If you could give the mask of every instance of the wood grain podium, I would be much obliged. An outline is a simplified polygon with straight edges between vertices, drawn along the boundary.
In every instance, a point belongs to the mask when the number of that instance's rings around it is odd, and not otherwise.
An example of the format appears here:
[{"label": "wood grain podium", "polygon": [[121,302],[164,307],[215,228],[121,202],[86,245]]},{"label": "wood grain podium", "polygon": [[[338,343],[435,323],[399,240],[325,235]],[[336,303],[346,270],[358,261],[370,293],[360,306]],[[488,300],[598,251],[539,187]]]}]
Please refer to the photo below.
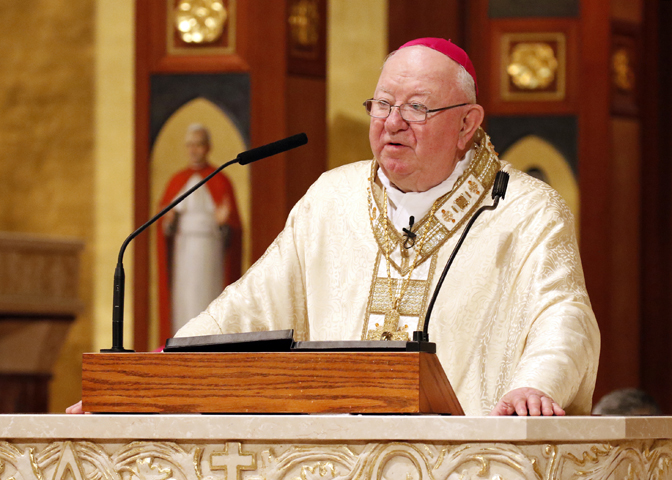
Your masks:
[{"label": "wood grain podium", "polygon": [[343,413],[464,414],[436,355],[423,352],[283,352],[279,353],[112,353],[84,354],[83,359],[82,398],[84,411],[114,413]]}]

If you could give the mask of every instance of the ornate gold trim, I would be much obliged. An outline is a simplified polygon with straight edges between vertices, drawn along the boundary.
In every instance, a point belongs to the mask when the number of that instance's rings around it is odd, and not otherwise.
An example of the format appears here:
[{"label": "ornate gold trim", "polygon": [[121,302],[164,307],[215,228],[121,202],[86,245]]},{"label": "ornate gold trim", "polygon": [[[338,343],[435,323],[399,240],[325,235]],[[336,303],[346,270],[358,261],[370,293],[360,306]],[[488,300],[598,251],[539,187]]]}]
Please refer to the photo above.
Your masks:
[{"label": "ornate gold trim", "polygon": [[[414,279],[409,282],[409,286],[405,294],[399,302],[398,311],[401,316],[408,317],[417,317],[417,322],[414,330],[407,324],[408,341],[412,331],[423,329],[425,316],[430,294],[430,289],[438,261],[438,251],[431,258],[427,279],[423,280]],[[376,258],[367,306],[362,331],[361,340],[369,339],[369,326],[371,315],[384,315],[393,307],[388,290],[388,279],[377,275],[382,261],[384,261],[384,253],[379,249]],[[402,278],[392,278],[393,291],[398,292],[401,287]]]},{"label": "ornate gold trim", "polygon": [[[459,177],[451,191],[438,199],[435,203],[439,203],[436,214],[430,218],[428,214],[418,223],[417,235],[423,236],[426,229],[430,229],[427,239],[423,246],[417,266],[423,263],[464,225],[483,202],[493,185],[496,174],[501,168],[500,162],[487,134],[480,127],[474,136],[475,146],[474,158],[463,174]],[[385,221],[389,222],[387,226],[393,251],[403,248],[403,237],[388,219],[382,219],[383,191],[376,174],[378,166],[377,162],[373,161],[371,167],[369,205],[372,231],[380,249],[386,248]],[[391,265],[404,276],[409,272],[410,264],[404,268],[390,258]],[[451,222],[441,218],[442,210],[454,212],[458,220]],[[480,188],[478,195],[473,191],[468,181],[477,182]]]},{"label": "ornate gold trim", "polygon": [[[489,137],[481,128],[474,136],[475,146],[474,157],[464,173],[459,177],[451,191],[436,200],[434,205],[438,205],[433,215],[427,214],[418,224],[417,235],[422,237],[426,234],[427,238],[420,248],[416,268],[431,258],[426,280],[413,279],[409,282],[407,290],[399,302],[398,313],[404,317],[418,317],[417,329],[424,327],[424,318],[430,293],[430,289],[438,260],[438,253],[441,247],[460,230],[487,198],[492,188],[496,174],[502,167]],[[380,339],[369,336],[369,325],[372,315],[384,315],[392,309],[389,287],[390,283],[396,299],[404,278],[410,273],[412,266],[411,261],[404,261],[403,238],[388,218],[384,218],[384,194],[382,185],[377,177],[378,162],[372,161],[369,182],[368,204],[371,227],[378,246],[362,333],[362,340]],[[390,257],[388,261],[401,278],[378,276],[387,246],[386,228],[393,253],[399,249],[402,260],[401,266]],[[410,335],[410,324],[395,333],[404,334],[407,327]],[[383,325],[378,324],[375,330],[382,334]],[[442,209],[451,214],[442,213]]]}]

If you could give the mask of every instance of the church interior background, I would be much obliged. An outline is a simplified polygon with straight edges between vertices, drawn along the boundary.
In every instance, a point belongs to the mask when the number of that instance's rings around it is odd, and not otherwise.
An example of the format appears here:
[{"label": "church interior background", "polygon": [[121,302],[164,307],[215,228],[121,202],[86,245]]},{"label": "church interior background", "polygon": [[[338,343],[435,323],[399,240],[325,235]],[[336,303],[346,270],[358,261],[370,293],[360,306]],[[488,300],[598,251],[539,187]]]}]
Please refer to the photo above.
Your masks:
[{"label": "church interior background", "polygon": [[[192,47],[173,31],[176,0],[41,0],[37,2],[4,2],[0,19],[0,295],[0,391],[6,392],[0,411],[9,412],[19,402],[29,411],[61,412],[80,397],[81,354],[111,346],[112,275],[119,248],[126,236],[154,211],[160,189],[178,158],[185,126],[196,120],[213,124],[214,164],[224,163],[242,149],[266,143],[306,130],[310,142],[306,149],[231,171],[245,227],[244,266],[258,258],[282,227],[288,211],[322,171],[371,156],[368,141],[368,118],[361,104],[373,92],[384,56],[402,43],[418,36],[443,36],[463,46],[472,57],[479,77],[479,101],[486,109],[486,128],[502,158],[552,184],[566,199],[577,219],[586,280],[603,338],[596,399],[615,388],[639,387],[652,394],[667,413],[672,412],[672,301],[670,277],[671,99],[670,78],[672,6],[664,0],[275,0],[267,2],[248,0],[180,0],[205,5],[220,3],[225,9],[224,31],[215,42]],[[151,234],[143,234],[126,254],[126,345],[142,352],[158,347]],[[17,267],[28,246],[64,256],[56,268],[46,260],[28,260],[29,268]],[[29,405],[25,399],[45,386],[49,386],[48,405]],[[243,95],[217,86],[235,77],[248,89]],[[46,290],[70,299],[44,305]],[[49,327],[34,326],[48,316]]]}]

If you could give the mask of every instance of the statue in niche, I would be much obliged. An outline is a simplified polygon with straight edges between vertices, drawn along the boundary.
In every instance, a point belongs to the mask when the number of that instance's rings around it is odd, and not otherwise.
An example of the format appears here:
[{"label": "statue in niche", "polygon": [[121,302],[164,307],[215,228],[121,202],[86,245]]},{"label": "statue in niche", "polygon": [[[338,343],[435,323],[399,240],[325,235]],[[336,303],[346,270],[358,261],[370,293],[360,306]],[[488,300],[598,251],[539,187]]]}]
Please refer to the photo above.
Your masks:
[{"label": "statue in niche", "polygon": [[[157,245],[158,259],[160,338],[162,342],[171,336],[188,321],[203,311],[211,301],[219,295],[224,287],[238,279],[241,274],[242,242],[242,228],[232,185],[228,177],[221,172],[166,214],[158,223]],[[201,124],[192,124],[187,130],[185,141],[188,163],[187,167],[173,175],[169,181],[160,202],[159,209],[162,209],[216,169],[207,162],[211,144],[209,130]]]}]

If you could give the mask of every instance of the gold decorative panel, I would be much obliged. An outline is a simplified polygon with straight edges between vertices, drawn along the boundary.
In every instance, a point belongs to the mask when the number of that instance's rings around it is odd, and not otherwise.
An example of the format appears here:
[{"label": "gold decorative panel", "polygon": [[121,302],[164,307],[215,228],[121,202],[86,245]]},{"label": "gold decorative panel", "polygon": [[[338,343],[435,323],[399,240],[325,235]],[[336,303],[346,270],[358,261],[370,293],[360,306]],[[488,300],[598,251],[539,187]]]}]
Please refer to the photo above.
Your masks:
[{"label": "gold decorative panel", "polygon": [[508,75],[516,87],[522,90],[542,90],[548,88],[555,80],[558,69],[558,63],[553,49],[549,44],[540,42],[534,43],[526,43],[517,43],[512,49],[507,70]]},{"label": "gold decorative panel", "polygon": [[212,43],[221,37],[228,15],[227,11],[222,0],[180,0],[174,13],[175,23],[175,28],[178,30],[180,38],[187,43],[206,44]]},{"label": "gold decorative panel", "polygon": [[500,62],[501,67],[500,78],[501,98],[505,101],[561,101],[565,99],[566,91],[566,39],[564,33],[558,32],[540,32],[538,33],[510,33],[502,35],[501,39]]},{"label": "gold decorative panel", "polygon": [[207,55],[230,54],[235,52],[236,18],[236,0],[167,0],[167,53],[171,55]]}]

